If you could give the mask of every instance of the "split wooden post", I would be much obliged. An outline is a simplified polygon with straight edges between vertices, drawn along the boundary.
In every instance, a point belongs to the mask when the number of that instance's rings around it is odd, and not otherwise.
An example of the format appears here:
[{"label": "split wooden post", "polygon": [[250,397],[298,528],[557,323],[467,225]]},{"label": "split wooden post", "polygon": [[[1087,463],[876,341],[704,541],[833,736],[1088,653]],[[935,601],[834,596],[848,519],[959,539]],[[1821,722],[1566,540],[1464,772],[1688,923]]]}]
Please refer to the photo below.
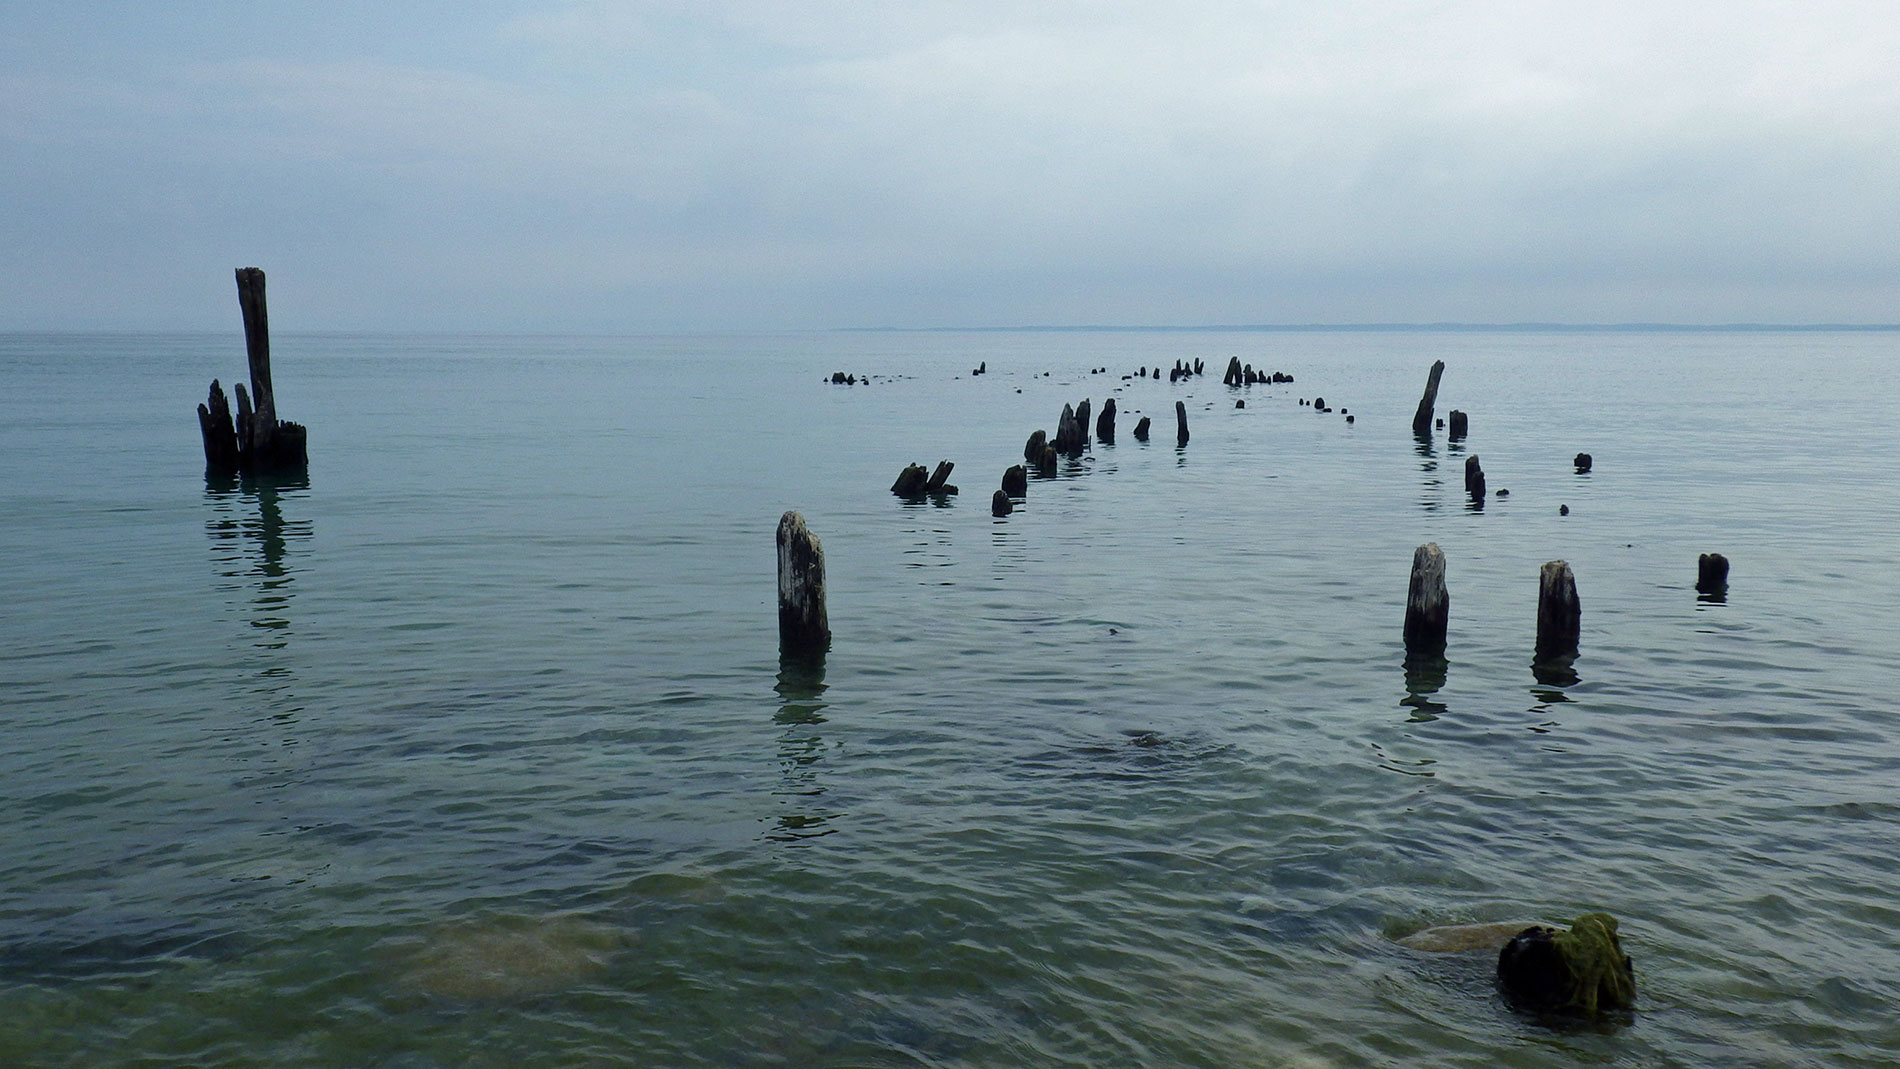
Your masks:
[{"label": "split wooden post", "polygon": [[1443,657],[1447,643],[1449,605],[1444,554],[1434,542],[1417,547],[1412,565],[1405,616],[1404,637],[1408,657]]},{"label": "split wooden post", "polygon": [[1177,420],[1177,437],[1179,445],[1185,445],[1189,440],[1189,433],[1184,403],[1178,400],[1175,405]]},{"label": "split wooden post", "polygon": [[1580,630],[1580,606],[1573,573],[1566,561],[1556,560],[1545,563],[1541,569],[1537,619],[1536,656],[1543,660],[1578,653]]},{"label": "split wooden post", "polygon": [[1431,368],[1426,388],[1418,407],[1412,424],[1415,435],[1429,435],[1432,429],[1433,412],[1440,381],[1445,365],[1443,360],[1434,362]]},{"label": "split wooden post", "polygon": [[1474,501],[1482,502],[1486,495],[1486,482],[1478,454],[1473,454],[1467,458],[1465,468],[1465,483],[1466,491]]},{"label": "split wooden post", "polygon": [[783,514],[777,530],[779,622],[782,655],[824,655],[830,641],[825,592],[823,552],[819,541],[808,529],[802,516],[793,510]]},{"label": "split wooden post", "polygon": [[242,382],[234,383],[236,418],[232,420],[229,403],[218,381],[213,381],[206,403],[197,406],[208,468],[223,473],[244,472],[253,473],[301,467],[307,464],[307,434],[303,425],[277,419],[271,373],[264,273],[256,267],[237,268],[235,273],[252,386],[248,392]]},{"label": "split wooden post", "polygon": [[1025,461],[1031,464],[1040,464],[1043,452],[1048,443],[1047,434],[1042,430],[1034,431],[1027,441],[1024,452]]}]

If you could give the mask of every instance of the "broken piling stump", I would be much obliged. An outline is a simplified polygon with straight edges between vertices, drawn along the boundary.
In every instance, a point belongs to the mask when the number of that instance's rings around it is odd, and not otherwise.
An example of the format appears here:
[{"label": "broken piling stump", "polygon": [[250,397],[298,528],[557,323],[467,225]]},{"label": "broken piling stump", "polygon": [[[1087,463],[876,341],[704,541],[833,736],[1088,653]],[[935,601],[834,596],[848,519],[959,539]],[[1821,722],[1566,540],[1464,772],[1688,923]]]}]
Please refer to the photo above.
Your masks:
[{"label": "broken piling stump", "polygon": [[1091,427],[1090,418],[1092,409],[1090,400],[1085,397],[1076,408],[1076,421],[1078,444],[1077,448],[1078,452],[1088,446]]},{"label": "broken piling stump", "polygon": [[1537,616],[1536,656],[1540,659],[1560,658],[1578,653],[1580,630],[1580,604],[1572,571],[1566,561],[1554,560],[1546,563],[1541,567]]},{"label": "broken piling stump", "polygon": [[1486,497],[1486,483],[1479,456],[1474,454],[1467,458],[1465,466],[1465,488],[1470,497],[1475,501],[1481,502]]},{"label": "broken piling stump", "polygon": [[1445,365],[1442,360],[1437,360],[1431,367],[1426,387],[1418,407],[1412,424],[1415,435],[1429,435],[1432,428],[1433,412],[1440,381]]},{"label": "broken piling stump", "polygon": [[924,492],[928,494],[954,495],[958,493],[958,487],[947,483],[947,479],[954,467],[954,463],[944,459],[936,466],[924,488]]},{"label": "broken piling stump", "polygon": [[930,473],[920,465],[914,463],[906,466],[891,486],[891,493],[901,497],[918,497],[923,495],[930,480]]},{"label": "broken piling stump", "polygon": [[1573,459],[1573,465],[1577,474],[1589,473],[1593,466],[1593,458],[1591,454],[1579,452]]},{"label": "broken piling stump", "polygon": [[234,384],[238,416],[231,418],[229,404],[217,380],[212,382],[206,402],[197,407],[208,470],[221,474],[279,471],[307,466],[306,430],[301,424],[277,419],[271,373],[264,271],[246,266],[235,271],[251,384],[248,394],[242,382]]},{"label": "broken piling stump", "polygon": [[1046,432],[1038,429],[1028,439],[1025,447],[1024,454],[1025,461],[1030,464],[1039,464],[1044,448],[1048,444]]},{"label": "broken piling stump", "polygon": [[1058,428],[1053,445],[1058,453],[1069,455],[1079,454],[1082,448],[1081,437],[1073,406],[1065,404],[1058,421]]},{"label": "broken piling stump", "polygon": [[1445,557],[1436,543],[1428,543],[1416,549],[1410,576],[1404,627],[1404,640],[1408,658],[1437,658],[1443,656],[1447,642],[1449,599],[1445,575]]},{"label": "broken piling stump", "polygon": [[1003,490],[999,489],[993,494],[992,505],[992,513],[994,517],[1005,517],[1011,514],[1013,507],[1009,495]]},{"label": "broken piling stump", "polygon": [[1001,482],[1001,491],[1011,497],[1022,497],[1026,495],[1027,485],[1027,473],[1025,467],[1021,465],[1013,465],[1004,472]]},{"label": "broken piling stump", "polygon": [[1112,397],[1105,400],[1103,408],[1097,420],[1096,427],[1096,438],[1103,442],[1112,444],[1115,434],[1116,401]]},{"label": "broken piling stump", "polygon": [[793,510],[783,514],[777,530],[778,579],[781,654],[795,656],[822,656],[829,646],[830,636],[825,596],[823,552],[819,541],[808,529],[802,516]]},{"label": "broken piling stump", "polygon": [[1149,431],[1151,423],[1149,417],[1143,416],[1138,422],[1133,432],[1134,437],[1140,441],[1147,441],[1149,436]]},{"label": "broken piling stump", "polygon": [[1177,440],[1179,445],[1185,445],[1189,440],[1189,433],[1184,403],[1178,400],[1175,405],[1177,420]]},{"label": "broken piling stump", "polygon": [[1706,553],[1700,555],[1698,561],[1698,578],[1695,588],[1698,593],[1705,595],[1719,595],[1726,592],[1729,569],[1729,560],[1721,553]]},{"label": "broken piling stump", "polygon": [[1057,474],[1058,460],[1058,453],[1054,446],[1045,446],[1038,462],[1039,474],[1044,477],[1053,477]]},{"label": "broken piling stump", "polygon": [[1452,440],[1461,440],[1468,436],[1468,417],[1466,413],[1460,410],[1452,410],[1449,414],[1448,438]]}]

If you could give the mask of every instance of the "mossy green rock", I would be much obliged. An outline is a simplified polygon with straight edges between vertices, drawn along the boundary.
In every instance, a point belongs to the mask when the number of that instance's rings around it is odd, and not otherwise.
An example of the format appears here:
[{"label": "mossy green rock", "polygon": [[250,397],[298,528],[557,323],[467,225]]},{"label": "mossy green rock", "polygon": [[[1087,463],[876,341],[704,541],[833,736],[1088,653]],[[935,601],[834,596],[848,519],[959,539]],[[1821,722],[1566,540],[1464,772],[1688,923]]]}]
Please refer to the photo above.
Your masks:
[{"label": "mossy green rock", "polygon": [[1616,919],[1604,913],[1588,913],[1575,918],[1567,932],[1536,925],[1520,932],[1499,953],[1498,978],[1506,996],[1520,1007],[1537,1012],[1558,1012],[1594,1016],[1608,1010],[1629,1008],[1635,999],[1631,961],[1619,945]]}]

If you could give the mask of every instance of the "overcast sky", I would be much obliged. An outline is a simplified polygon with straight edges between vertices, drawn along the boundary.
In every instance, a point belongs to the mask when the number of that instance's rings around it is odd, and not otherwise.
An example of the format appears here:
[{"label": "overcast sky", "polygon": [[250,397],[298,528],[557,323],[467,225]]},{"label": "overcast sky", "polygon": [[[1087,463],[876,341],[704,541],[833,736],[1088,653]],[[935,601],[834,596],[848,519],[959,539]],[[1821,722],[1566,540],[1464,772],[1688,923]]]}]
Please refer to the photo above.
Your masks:
[{"label": "overcast sky", "polygon": [[715,0],[459,0],[455,3],[4,0],[0,10],[0,329],[232,329],[237,320],[233,267],[265,267],[277,329],[666,330],[1050,324],[1205,324],[1431,322],[1900,322],[1900,4],[1880,2],[1202,2]]}]

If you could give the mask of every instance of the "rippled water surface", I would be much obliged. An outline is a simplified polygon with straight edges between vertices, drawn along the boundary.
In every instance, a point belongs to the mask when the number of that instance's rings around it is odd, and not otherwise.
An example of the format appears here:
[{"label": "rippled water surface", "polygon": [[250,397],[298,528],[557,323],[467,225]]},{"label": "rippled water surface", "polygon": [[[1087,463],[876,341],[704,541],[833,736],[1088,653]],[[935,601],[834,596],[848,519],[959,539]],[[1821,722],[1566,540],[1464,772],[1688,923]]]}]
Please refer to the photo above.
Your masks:
[{"label": "rippled water surface", "polygon": [[[1900,422],[1894,333],[1013,333],[621,338],[279,336],[274,347],[280,413],[311,427],[307,479],[207,481],[192,405],[245,367],[237,331],[228,336],[0,336],[0,1063],[282,1065],[1892,1065],[1899,1062],[1900,680]],[[1418,953],[1392,940],[1432,924],[1563,919],[1593,908],[1616,914],[1638,975],[1636,1011],[1590,1027],[1517,1017],[1494,994],[1490,955]],[[779,663],[773,533],[784,510],[799,509],[826,546],[834,646],[821,668]],[[987,506],[1001,473],[1068,402],[1114,396],[1121,428],[997,520]],[[1443,546],[1453,602],[1448,666],[1407,674],[1400,626],[1412,549]],[[1531,667],[1538,566],[1561,557],[1574,568],[1583,607],[1582,653],[1566,673]],[[1409,421],[1431,361],[1447,362],[1439,409],[1470,412],[1469,440],[1416,442]],[[905,462],[955,461],[959,497],[903,503],[886,489]],[[1696,554],[1716,550],[1735,562],[1725,601],[1697,597]],[[1295,375],[1292,386],[1221,387],[1228,357]],[[1505,495],[1471,507],[1461,477],[1470,453]],[[1199,357],[1210,373],[1178,384],[1124,374]],[[1175,444],[1173,401],[1185,401],[1192,440]]]}]

